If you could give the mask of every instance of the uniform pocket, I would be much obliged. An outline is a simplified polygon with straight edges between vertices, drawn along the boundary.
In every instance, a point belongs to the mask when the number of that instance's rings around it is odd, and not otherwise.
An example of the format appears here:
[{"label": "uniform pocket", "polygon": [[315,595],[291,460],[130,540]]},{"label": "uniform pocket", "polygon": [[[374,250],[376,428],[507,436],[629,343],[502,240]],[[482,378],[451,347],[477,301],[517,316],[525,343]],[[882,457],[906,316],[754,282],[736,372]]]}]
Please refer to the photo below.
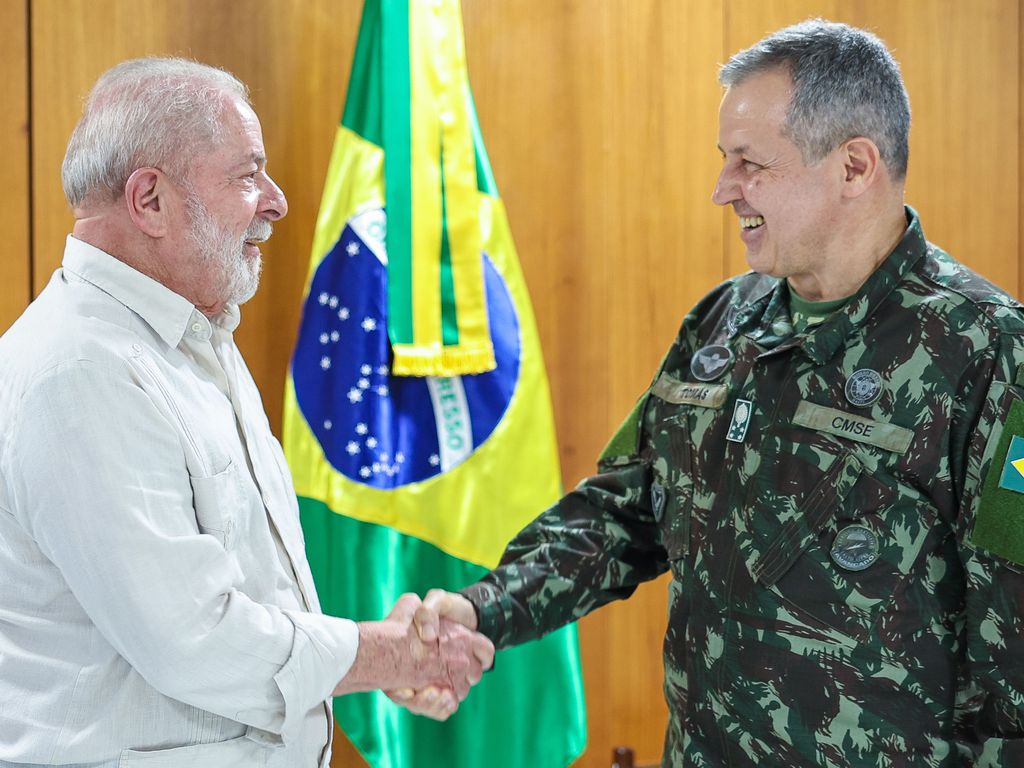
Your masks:
[{"label": "uniform pocket", "polygon": [[933,509],[922,502],[903,498],[893,489],[863,471],[863,463],[852,452],[836,456],[789,519],[785,519],[763,499],[756,499],[737,517],[738,537],[750,574],[765,591],[766,599],[783,602],[792,615],[806,619],[810,626],[825,627],[862,642],[868,638],[881,614],[898,598],[909,575],[921,564],[922,553],[939,548],[942,537],[950,534]]},{"label": "uniform pocket", "polygon": [[652,510],[661,530],[664,546],[670,561],[678,560],[687,554],[689,547],[690,518],[693,496],[692,462],[688,431],[685,421],[685,415],[677,414],[658,420],[651,432],[652,447],[650,464],[652,469],[651,500]]},{"label": "uniform pocket", "polygon": [[189,476],[193,492],[193,503],[198,527],[201,533],[213,536],[226,548],[230,547],[234,530],[234,517],[239,511],[241,502],[240,483],[238,468],[236,464],[230,462],[226,469],[214,475],[203,477]]}]

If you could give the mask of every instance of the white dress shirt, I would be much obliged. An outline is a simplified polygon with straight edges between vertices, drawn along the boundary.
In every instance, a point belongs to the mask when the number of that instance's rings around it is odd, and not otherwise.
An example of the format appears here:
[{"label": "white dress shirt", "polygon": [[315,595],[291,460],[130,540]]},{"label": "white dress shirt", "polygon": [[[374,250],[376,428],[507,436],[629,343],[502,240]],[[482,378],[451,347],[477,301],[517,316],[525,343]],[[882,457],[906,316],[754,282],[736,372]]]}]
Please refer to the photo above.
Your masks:
[{"label": "white dress shirt", "polygon": [[327,765],[331,727],[328,697],[354,660],[359,636],[354,622],[322,615],[306,558],[294,490],[281,449],[270,430],[257,388],[231,336],[240,315],[232,306],[211,321],[181,296],[94,247],[69,237],[61,270],[0,341],[0,765],[73,763],[148,768],[304,767]]}]

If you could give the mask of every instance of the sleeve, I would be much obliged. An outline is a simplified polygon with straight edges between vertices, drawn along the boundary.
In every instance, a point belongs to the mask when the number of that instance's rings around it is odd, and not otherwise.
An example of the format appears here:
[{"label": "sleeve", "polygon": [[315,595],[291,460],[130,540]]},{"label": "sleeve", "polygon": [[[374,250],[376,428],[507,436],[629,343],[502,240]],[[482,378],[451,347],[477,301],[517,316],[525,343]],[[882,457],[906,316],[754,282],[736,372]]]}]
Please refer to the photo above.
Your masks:
[{"label": "sleeve", "polygon": [[193,488],[183,460],[178,430],[125,369],[77,360],[49,372],[27,393],[10,436],[8,468],[16,517],[46,557],[54,563],[90,621],[117,652],[154,688],[166,696],[285,738],[316,703],[327,699],[354,659],[359,634],[353,622],[315,614],[289,614],[274,606],[257,603],[244,593],[245,574],[216,537],[200,534],[193,505]]},{"label": "sleeve", "polygon": [[646,394],[637,404],[601,456],[601,473],[585,480],[520,532],[509,544],[498,567],[479,582],[461,591],[473,603],[478,615],[478,628],[500,648],[535,639],[583,616],[609,602],[629,597],[640,583],[653,579],[668,569],[668,559],[650,502],[651,471],[637,451]]},{"label": "sleeve", "polygon": [[1024,336],[1005,336],[996,349],[966,374],[983,383],[965,391],[958,405],[962,415],[961,422],[974,428],[954,426],[951,465],[961,492],[960,516],[956,527],[965,575],[965,624],[969,688],[978,698],[960,705],[975,711],[962,747],[973,756],[974,766],[1005,767],[1024,765],[1024,361]]}]

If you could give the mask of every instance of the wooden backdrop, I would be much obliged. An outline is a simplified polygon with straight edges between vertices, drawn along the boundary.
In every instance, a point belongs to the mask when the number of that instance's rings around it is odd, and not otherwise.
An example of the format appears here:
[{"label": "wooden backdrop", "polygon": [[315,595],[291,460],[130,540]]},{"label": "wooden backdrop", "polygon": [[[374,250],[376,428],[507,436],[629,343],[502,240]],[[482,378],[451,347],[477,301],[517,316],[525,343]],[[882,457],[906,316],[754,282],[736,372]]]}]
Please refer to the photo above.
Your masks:
[{"label": "wooden backdrop", "polygon": [[[929,237],[1012,292],[1021,290],[1020,0],[591,0],[463,0],[468,58],[481,123],[535,306],[552,388],[566,487],[591,472],[596,454],[647,383],[687,308],[714,283],[745,268],[735,217],[709,203],[719,164],[716,148],[717,63],[777,27],[816,15],[870,27],[886,40],[902,64],[914,111],[907,199],[920,210]],[[7,251],[0,260],[0,330],[6,328],[56,268],[71,221],[59,187],[59,164],[83,95],[100,72],[121,59],[148,54],[183,54],[226,67],[250,84],[263,125],[272,172],[288,194],[291,210],[269,245],[262,291],[245,309],[239,340],[259,384],[273,424],[279,425],[283,380],[291,349],[315,217],[336,121],[340,115],[362,0],[5,0],[0,3],[0,147],[0,221]],[[632,744],[643,759],[658,756],[666,714],[661,697],[660,646],[665,620],[665,584],[662,580],[580,622],[590,725],[589,748],[578,766],[605,766],[613,744]],[[340,741],[334,765],[359,765],[362,761]]]}]

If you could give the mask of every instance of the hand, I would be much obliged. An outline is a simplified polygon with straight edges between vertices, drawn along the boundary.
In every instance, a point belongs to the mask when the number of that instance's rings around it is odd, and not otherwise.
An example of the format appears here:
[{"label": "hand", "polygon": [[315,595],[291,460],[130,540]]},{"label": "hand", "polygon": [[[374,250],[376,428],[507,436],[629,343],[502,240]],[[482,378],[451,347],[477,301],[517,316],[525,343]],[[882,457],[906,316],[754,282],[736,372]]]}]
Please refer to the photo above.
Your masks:
[{"label": "hand", "polygon": [[334,695],[380,688],[387,690],[436,688],[449,694],[435,693],[430,711],[454,710],[451,704],[451,696],[457,702],[464,699],[471,686],[479,682],[484,669],[493,662],[493,645],[486,638],[455,623],[441,620],[433,610],[424,609],[417,595],[407,594],[399,598],[390,614],[380,622],[359,622],[360,645],[353,665],[334,691]]},{"label": "hand", "polygon": [[[421,637],[424,641],[435,636],[447,621],[458,623],[470,630],[475,630],[477,625],[476,612],[471,602],[461,595],[434,588],[428,592],[422,604],[415,614],[413,620]],[[391,699],[414,713],[444,721],[455,712],[461,699],[457,699],[453,691],[436,686],[429,686],[421,689],[406,688],[385,692]],[[484,663],[484,669],[488,669],[493,663],[493,646],[491,658]]]}]

